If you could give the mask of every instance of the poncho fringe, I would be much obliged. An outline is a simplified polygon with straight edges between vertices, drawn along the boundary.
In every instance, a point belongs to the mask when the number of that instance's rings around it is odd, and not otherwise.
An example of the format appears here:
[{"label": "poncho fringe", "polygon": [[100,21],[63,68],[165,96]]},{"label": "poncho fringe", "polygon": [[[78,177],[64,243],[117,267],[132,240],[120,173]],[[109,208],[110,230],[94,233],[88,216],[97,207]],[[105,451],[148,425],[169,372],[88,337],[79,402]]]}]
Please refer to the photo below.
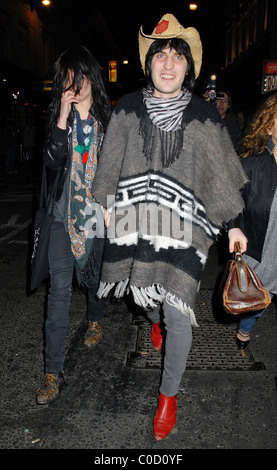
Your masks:
[{"label": "poncho fringe", "polygon": [[162,286],[154,284],[144,288],[139,288],[132,285],[128,286],[129,282],[129,278],[125,280],[118,282],[117,285],[114,283],[105,283],[101,281],[97,294],[98,297],[102,298],[102,297],[106,298],[111,290],[116,286],[114,293],[115,298],[121,298],[131,289],[135,303],[144,309],[148,307],[153,308],[164,301],[177,309],[183,314],[190,318],[191,325],[198,327],[198,324],[193,310],[179,299],[174,294],[167,292]]}]

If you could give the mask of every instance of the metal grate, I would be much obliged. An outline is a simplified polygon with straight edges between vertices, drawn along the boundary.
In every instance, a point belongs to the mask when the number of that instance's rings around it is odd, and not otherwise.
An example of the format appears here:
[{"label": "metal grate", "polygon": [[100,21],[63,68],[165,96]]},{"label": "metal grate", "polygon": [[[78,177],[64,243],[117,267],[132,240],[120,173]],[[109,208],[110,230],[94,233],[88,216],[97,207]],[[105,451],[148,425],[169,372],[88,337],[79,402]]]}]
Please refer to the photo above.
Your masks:
[{"label": "metal grate", "polygon": [[[200,290],[197,300],[195,310],[197,320],[201,327],[197,328],[193,328],[193,337],[191,350],[188,358],[186,370],[224,371],[257,370],[265,369],[264,363],[256,362],[249,346],[243,353],[236,347],[235,340],[237,325],[236,321],[221,323],[216,321],[213,314],[212,301],[212,290]],[[162,365],[163,355],[163,351],[156,351],[153,347],[150,336],[151,330],[151,324],[143,317],[134,316],[133,323],[138,327],[136,351],[128,353],[127,360],[127,367],[139,369],[160,369]]]}]

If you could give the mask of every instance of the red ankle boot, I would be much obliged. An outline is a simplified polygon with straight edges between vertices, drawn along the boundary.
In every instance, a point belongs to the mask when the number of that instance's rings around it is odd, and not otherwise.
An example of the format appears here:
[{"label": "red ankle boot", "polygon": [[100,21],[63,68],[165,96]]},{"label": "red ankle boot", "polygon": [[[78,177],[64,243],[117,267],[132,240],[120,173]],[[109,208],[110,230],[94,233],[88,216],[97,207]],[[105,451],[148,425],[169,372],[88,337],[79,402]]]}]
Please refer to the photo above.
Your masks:
[{"label": "red ankle boot", "polygon": [[161,333],[160,322],[153,324],[151,330],[151,338],[154,348],[154,349],[159,350],[162,348],[163,338],[162,334]]},{"label": "red ankle boot", "polygon": [[171,431],[174,427],[176,423],[177,406],[178,396],[167,397],[160,392],[159,401],[159,405],[154,420],[154,435],[155,439],[159,441],[165,438]]}]

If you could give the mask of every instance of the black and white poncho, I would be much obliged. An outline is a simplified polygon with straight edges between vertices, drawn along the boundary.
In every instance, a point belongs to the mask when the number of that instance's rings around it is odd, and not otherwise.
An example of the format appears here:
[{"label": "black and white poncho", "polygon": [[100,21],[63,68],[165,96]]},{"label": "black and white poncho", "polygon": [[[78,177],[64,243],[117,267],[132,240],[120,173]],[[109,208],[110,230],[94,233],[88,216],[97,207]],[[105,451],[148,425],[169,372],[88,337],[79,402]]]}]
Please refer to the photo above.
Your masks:
[{"label": "black and white poncho", "polygon": [[127,291],[131,290],[136,303],[144,308],[153,306],[165,300],[190,317],[192,324],[197,325],[194,312],[195,300],[210,246],[216,240],[223,223],[235,218],[242,210],[244,206],[240,191],[246,179],[227,132],[215,107],[201,98],[193,95],[184,112],[183,119],[182,150],[168,166],[161,156],[170,144],[171,133],[167,134],[167,140],[163,140],[162,131],[149,122],[141,91],[121,97],[114,111],[106,134],[92,190],[95,199],[106,208],[113,208],[105,249],[101,280],[98,295],[104,298],[114,287],[114,296],[121,297]]}]

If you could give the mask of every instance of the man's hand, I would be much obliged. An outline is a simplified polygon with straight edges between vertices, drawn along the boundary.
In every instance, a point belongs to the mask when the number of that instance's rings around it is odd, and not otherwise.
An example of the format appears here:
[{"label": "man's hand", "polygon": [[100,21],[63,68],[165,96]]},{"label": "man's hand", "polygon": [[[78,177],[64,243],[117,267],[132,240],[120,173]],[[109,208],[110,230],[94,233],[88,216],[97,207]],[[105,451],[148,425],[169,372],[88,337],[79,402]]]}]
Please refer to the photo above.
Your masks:
[{"label": "man's hand", "polygon": [[104,223],[106,227],[107,229],[110,223],[111,217],[111,215],[107,209],[106,210],[103,206],[99,206],[101,207],[102,214],[103,212]]},{"label": "man's hand", "polygon": [[246,251],[247,247],[248,240],[240,228],[234,228],[229,230],[228,234],[229,240],[229,251],[230,253],[234,252],[234,246],[236,242],[240,244],[240,249],[242,253]]}]

